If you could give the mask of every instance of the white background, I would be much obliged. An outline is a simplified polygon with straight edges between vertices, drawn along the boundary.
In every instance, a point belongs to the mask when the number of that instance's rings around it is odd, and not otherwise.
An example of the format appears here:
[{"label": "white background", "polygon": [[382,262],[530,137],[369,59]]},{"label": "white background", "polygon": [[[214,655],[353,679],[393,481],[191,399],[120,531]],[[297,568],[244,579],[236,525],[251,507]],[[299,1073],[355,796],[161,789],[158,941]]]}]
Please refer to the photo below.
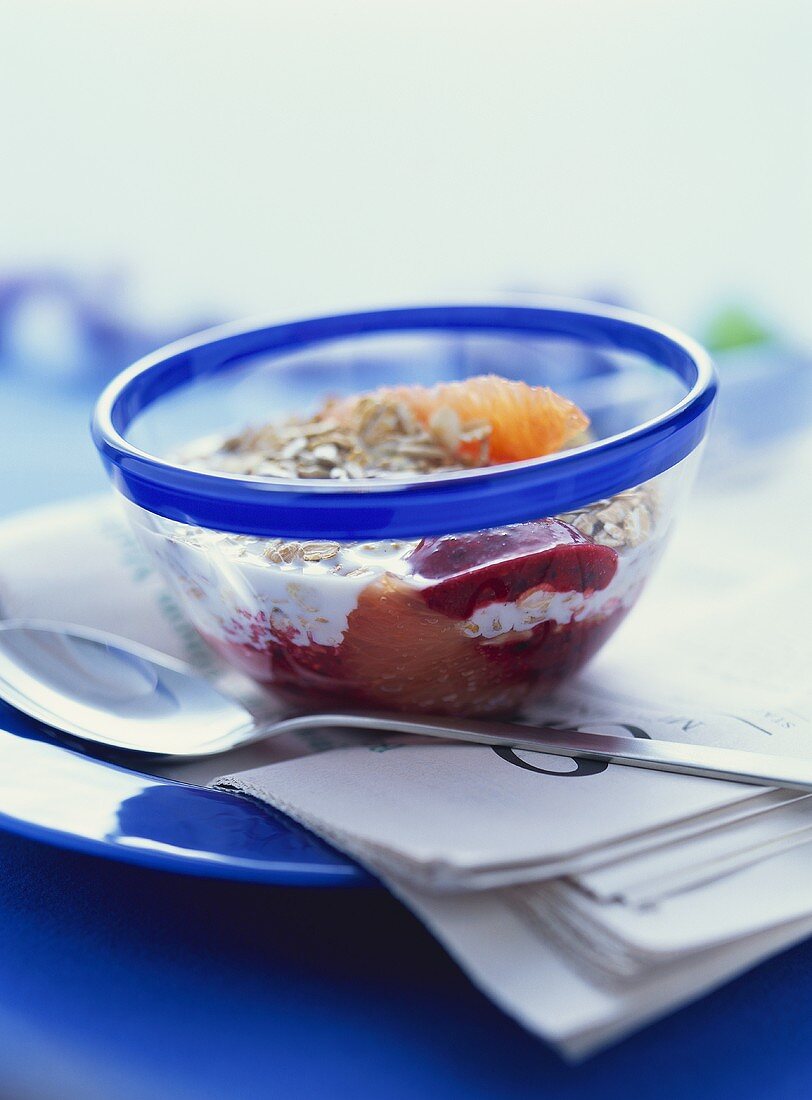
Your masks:
[{"label": "white background", "polygon": [[133,274],[136,312],[157,320],[199,308],[223,317],[351,302],[525,286],[565,293],[616,289],[643,308],[691,328],[724,300],[742,300],[796,333],[812,338],[812,248],[809,56],[812,26],[807,0],[537,0],[533,2],[424,0],[172,0],[129,2],[3,0],[0,14],[0,272],[50,262],[93,275],[117,267]]}]

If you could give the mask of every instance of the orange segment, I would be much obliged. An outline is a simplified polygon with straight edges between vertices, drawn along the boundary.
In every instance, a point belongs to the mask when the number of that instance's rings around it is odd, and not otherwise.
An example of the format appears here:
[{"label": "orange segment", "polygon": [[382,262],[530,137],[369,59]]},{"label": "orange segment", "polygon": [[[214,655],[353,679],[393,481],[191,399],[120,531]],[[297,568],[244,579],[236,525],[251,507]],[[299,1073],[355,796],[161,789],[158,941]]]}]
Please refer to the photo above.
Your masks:
[{"label": "orange segment", "polygon": [[359,685],[364,704],[386,709],[399,709],[440,714],[475,714],[510,713],[516,710],[532,682],[507,663],[504,669],[494,668],[486,650],[464,633],[463,625],[429,609],[419,594],[388,574],[366,587],[349,617],[347,630],[338,651],[343,682]]},{"label": "orange segment", "polygon": [[[461,456],[478,464],[505,463],[535,458],[558,451],[589,426],[589,418],[572,402],[546,387],[533,387],[522,381],[512,381],[493,374],[473,377],[463,381],[437,384],[433,387],[404,386],[378,392],[405,403],[426,426],[444,427],[443,410],[450,410],[458,419],[463,435],[457,451]],[[480,440],[465,438],[467,425],[479,425],[484,422],[492,426],[485,448]]]}]

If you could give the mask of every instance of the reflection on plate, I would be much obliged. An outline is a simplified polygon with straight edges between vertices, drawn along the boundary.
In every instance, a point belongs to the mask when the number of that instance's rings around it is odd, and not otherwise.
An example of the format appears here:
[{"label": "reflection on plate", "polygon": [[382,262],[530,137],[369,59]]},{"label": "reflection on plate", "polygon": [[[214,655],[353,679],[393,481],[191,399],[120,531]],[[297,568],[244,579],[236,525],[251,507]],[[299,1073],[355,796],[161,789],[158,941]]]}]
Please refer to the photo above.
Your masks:
[{"label": "reflection on plate", "polygon": [[59,744],[34,723],[0,702],[0,827],[35,839],[104,856],[177,872],[288,885],[352,885],[372,881],[362,870],[294,822],[243,797],[133,771]]}]

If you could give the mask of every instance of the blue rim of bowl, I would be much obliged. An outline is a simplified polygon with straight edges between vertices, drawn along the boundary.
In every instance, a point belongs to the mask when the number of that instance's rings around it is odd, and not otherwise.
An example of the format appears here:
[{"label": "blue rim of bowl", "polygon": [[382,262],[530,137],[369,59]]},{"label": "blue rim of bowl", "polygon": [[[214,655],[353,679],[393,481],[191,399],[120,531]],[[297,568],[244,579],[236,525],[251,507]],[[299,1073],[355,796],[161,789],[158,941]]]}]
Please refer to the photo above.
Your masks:
[{"label": "blue rim of bowl", "polygon": [[[174,343],[138,361],[109,384],[97,402],[92,421],[92,435],[114,487],[137,506],[171,520],[222,531],[269,537],[354,539],[409,538],[474,530],[564,513],[642,483],[676,465],[699,445],[707,430],[717,385],[712,362],[700,345],[673,328],[630,311],[589,303],[545,299],[532,305],[494,302],[396,307],[263,324],[227,324]],[[395,481],[370,479],[348,482],[240,476],[195,470],[168,462],[135,447],[124,436],[134,419],[156,401],[185,384],[234,368],[246,357],[264,353],[281,355],[336,339],[383,333],[431,331],[553,335],[644,355],[682,380],[689,392],[665,413],[624,432],[568,451],[520,463]]]}]

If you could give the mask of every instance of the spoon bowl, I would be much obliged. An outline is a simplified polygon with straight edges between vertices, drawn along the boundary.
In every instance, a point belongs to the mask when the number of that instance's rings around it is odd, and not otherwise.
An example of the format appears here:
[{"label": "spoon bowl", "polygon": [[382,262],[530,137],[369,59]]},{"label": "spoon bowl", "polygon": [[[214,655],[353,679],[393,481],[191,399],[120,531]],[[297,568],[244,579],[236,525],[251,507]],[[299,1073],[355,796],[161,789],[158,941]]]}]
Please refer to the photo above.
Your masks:
[{"label": "spoon bowl", "polygon": [[0,623],[0,697],[24,713],[64,733],[115,748],[171,756],[201,756],[222,752],[260,736],[250,712],[181,662],[142,646],[95,630],[42,621],[10,620]]}]

